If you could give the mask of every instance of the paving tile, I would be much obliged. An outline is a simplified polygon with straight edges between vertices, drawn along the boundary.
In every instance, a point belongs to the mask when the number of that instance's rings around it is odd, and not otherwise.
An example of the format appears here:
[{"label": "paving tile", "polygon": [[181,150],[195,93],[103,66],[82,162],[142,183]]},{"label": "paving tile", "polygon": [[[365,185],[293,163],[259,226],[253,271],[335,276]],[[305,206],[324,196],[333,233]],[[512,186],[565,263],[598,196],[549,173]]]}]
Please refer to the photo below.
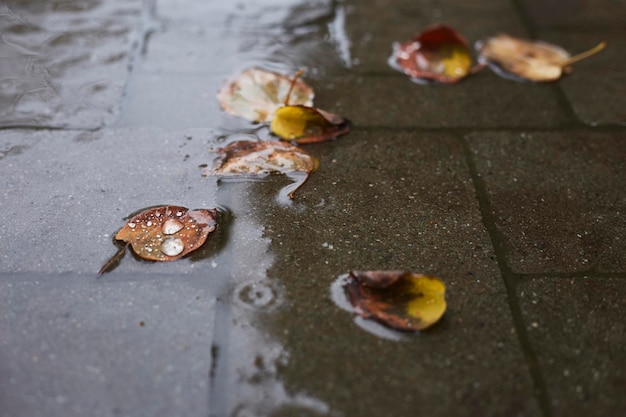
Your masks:
[{"label": "paving tile", "polygon": [[486,187],[495,224],[502,236],[508,264],[516,272],[525,273],[586,271],[592,269],[610,272],[624,272],[626,247],[623,237],[626,230],[624,215],[626,207],[626,150],[621,133],[564,131],[548,133],[475,133],[468,137],[476,161],[478,172]]},{"label": "paving tile", "polygon": [[626,24],[626,3],[622,0],[578,0],[570,1],[565,4],[557,0],[521,0],[523,7],[537,30],[556,30],[576,32],[587,32],[594,31],[602,33],[623,31]]},{"label": "paving tile", "polygon": [[622,394],[626,380],[626,359],[623,348],[625,334],[622,317],[626,302],[626,289],[623,279],[586,277],[574,279],[560,278],[541,278],[521,283],[517,290],[529,337],[537,356],[550,399],[554,416],[616,416],[622,414],[626,407],[626,400]]},{"label": "paving tile", "polygon": [[[263,319],[261,328],[279,342],[289,354],[289,366],[282,367],[279,372],[289,392],[305,392],[327,405],[330,411],[320,414],[350,416],[379,415],[394,417],[413,415],[416,410],[429,415],[535,416],[540,414],[533,393],[533,388],[513,326],[503,284],[488,236],[483,226],[460,142],[445,134],[370,132],[360,130],[333,142],[310,147],[310,151],[320,158],[320,168],[298,193],[291,206],[271,204],[276,184],[262,183],[250,190],[258,205],[255,214],[264,226],[275,260],[267,275],[282,284],[284,301],[274,312]],[[399,341],[376,337],[353,323],[353,315],[331,303],[331,286],[338,277],[352,269],[407,269],[441,276],[448,286],[448,310],[441,323],[420,335]],[[302,407],[278,408],[275,415],[307,415]]]},{"label": "paving tile", "polygon": [[0,387],[1,417],[43,417],[96,415],[105,416],[183,416],[208,414],[208,374],[211,367],[210,349],[213,331],[215,301],[209,292],[192,284],[187,280],[153,279],[124,283],[87,279],[83,276],[67,275],[60,277],[13,275],[3,274],[0,280],[0,299],[3,307],[0,313],[0,370],[4,379]]},{"label": "paving tile", "polygon": [[489,72],[484,72],[456,86],[429,86],[417,85],[402,75],[372,75],[368,76],[356,75],[332,78],[316,86],[316,105],[329,111],[341,114],[351,119],[357,127],[415,127],[438,128],[473,127],[489,128],[516,127],[554,127],[568,124],[570,119],[559,103],[551,85],[528,85],[502,79]]},{"label": "paving tile", "polygon": [[590,34],[566,34],[551,32],[545,32],[546,40],[562,46],[573,54],[577,53],[592,47],[602,41],[606,41],[608,46],[598,54],[574,65],[574,73],[563,78],[559,83],[571,105],[574,111],[583,123],[593,126],[602,125],[626,125],[626,62],[623,58],[622,52],[626,46],[623,34],[614,34],[602,32],[597,32]]},{"label": "paving tile", "polygon": [[[292,73],[301,68],[308,69],[308,75],[318,75],[341,70],[343,66],[339,50],[341,33],[336,33],[337,14],[332,2],[324,0],[309,2],[292,0],[238,3],[210,4],[206,10],[201,6],[186,7],[186,1],[157,3],[156,14],[162,24],[152,32],[146,43],[140,66],[141,71],[178,74],[216,74],[226,78],[245,68],[258,66],[283,72]],[[185,10],[194,10],[192,15]]]},{"label": "paving tile", "polygon": [[0,30],[3,34],[0,48],[0,126],[41,126],[94,128],[111,123],[119,113],[120,100],[124,89],[134,44],[137,38],[141,12],[141,2],[137,0],[104,2],[92,0],[84,2],[43,3],[35,6],[30,1],[0,5]]},{"label": "paving tile", "polygon": [[[209,143],[218,135],[210,130],[190,130],[173,133],[154,129],[129,129],[93,132],[8,130],[0,131],[0,174],[5,184],[0,195],[0,205],[6,218],[13,220],[0,225],[0,272],[26,272],[55,274],[64,272],[93,273],[117,250],[111,241],[113,235],[124,223],[123,218],[140,209],[153,205],[172,204],[193,208],[215,207],[216,179],[201,177],[198,165],[212,162],[214,156],[208,152]],[[187,261],[155,264],[133,261],[131,256],[120,266],[120,270],[168,273],[184,273],[203,266],[204,262]]]},{"label": "paving tile", "polygon": [[346,32],[351,45],[353,70],[359,72],[395,72],[387,63],[387,59],[391,56],[393,43],[407,41],[430,25],[437,24],[446,24],[458,30],[467,40],[472,49],[476,41],[503,31],[522,36],[527,33],[511,2],[494,2],[449,0],[441,1],[429,0],[417,2],[405,0],[361,2],[353,0],[346,0]]}]

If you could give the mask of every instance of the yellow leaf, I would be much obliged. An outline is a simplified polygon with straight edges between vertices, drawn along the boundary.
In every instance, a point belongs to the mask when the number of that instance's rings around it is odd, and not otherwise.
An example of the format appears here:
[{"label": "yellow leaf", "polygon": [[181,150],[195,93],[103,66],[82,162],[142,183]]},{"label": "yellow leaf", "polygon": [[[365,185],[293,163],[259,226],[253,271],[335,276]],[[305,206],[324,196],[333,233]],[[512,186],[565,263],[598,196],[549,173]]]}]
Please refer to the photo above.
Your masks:
[{"label": "yellow leaf", "polygon": [[350,128],[350,121],[338,115],[328,113],[318,109],[301,105],[288,105],[278,109],[275,114],[270,126],[272,133],[285,140],[292,141],[302,144],[326,141],[349,132]]}]

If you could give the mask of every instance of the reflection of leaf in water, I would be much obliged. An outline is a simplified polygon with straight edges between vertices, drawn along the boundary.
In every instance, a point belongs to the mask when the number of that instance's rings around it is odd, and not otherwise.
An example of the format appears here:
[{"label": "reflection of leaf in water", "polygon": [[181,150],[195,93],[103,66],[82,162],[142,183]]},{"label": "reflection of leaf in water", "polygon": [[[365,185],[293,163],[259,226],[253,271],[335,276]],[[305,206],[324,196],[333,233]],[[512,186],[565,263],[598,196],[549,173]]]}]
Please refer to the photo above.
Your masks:
[{"label": "reflection of leaf in water", "polygon": [[244,140],[234,142],[215,151],[219,156],[212,168],[206,168],[202,171],[204,176],[213,175],[223,176],[240,175],[260,175],[276,173],[287,174],[298,172],[302,172],[306,174],[303,180],[289,193],[289,198],[293,199],[295,193],[308,179],[309,174],[317,170],[319,163],[317,159],[296,146],[287,143],[276,141],[253,141]]},{"label": "reflection of leaf in water", "polygon": [[288,95],[291,101],[296,104],[312,106],[314,93],[311,87],[301,80],[295,80],[284,75],[260,69],[247,69],[234,79],[224,84],[220,90],[217,97],[222,108],[228,113],[242,117],[255,122],[267,122],[271,121],[277,109],[282,106]]},{"label": "reflection of leaf in water", "polygon": [[126,248],[129,244],[138,256],[146,260],[161,261],[172,261],[180,258],[202,246],[210,233],[216,229],[217,223],[217,211],[213,209],[202,209],[192,210],[179,206],[160,206],[142,212],[134,216],[117,232],[115,239],[128,243],[101,268],[100,274],[106,271],[122,257]]},{"label": "reflection of leaf in water", "polygon": [[445,292],[445,285],[437,278],[401,271],[351,271],[345,287],[351,303],[355,308],[357,313],[362,317],[375,320],[389,327],[403,331],[414,331],[426,329],[438,321],[443,315],[446,309]]},{"label": "reflection of leaf in water", "polygon": [[467,42],[462,35],[450,27],[443,25],[435,25],[427,28],[409,41],[399,45],[394,45],[394,53],[390,59],[390,64],[395,68],[411,77],[417,81],[433,81],[448,84],[456,83],[481,67],[472,68],[472,61]]},{"label": "reflection of leaf in water", "polygon": [[589,50],[572,57],[567,51],[560,47],[552,44],[540,41],[533,41],[516,38],[505,34],[501,34],[476,43],[476,47],[480,55],[479,59],[481,63],[488,64],[497,73],[505,77],[522,81],[545,82],[556,81],[565,73],[571,73],[573,69],[571,65],[600,51],[607,45],[603,42]]}]

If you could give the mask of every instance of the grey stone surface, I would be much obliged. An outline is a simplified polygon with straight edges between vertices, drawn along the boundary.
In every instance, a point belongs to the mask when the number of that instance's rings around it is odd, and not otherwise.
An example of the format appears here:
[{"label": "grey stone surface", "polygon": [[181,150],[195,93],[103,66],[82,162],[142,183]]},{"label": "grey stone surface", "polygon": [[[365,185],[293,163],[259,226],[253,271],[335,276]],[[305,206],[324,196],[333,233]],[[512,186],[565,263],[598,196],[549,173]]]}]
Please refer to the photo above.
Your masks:
[{"label": "grey stone surface", "polygon": [[602,32],[577,34],[546,33],[546,39],[563,47],[574,54],[590,48],[603,41],[607,42],[607,48],[596,55],[574,65],[574,74],[563,78],[560,85],[578,118],[584,123],[591,126],[616,125],[626,126],[626,64],[622,58],[621,52],[626,46],[623,34]]},{"label": "grey stone surface", "polygon": [[526,85],[503,79],[490,72],[485,71],[455,86],[436,85],[432,86],[418,85],[402,74],[365,76],[353,74],[329,79],[326,83],[316,84],[317,97],[316,104],[330,111],[342,114],[352,119],[356,125],[361,126],[399,128],[461,128],[484,127],[499,128],[528,126],[537,127],[557,127],[569,124],[571,119],[561,105],[552,87],[548,85]]},{"label": "grey stone surface", "polygon": [[[293,208],[263,205],[257,216],[267,224],[266,232],[276,257],[268,275],[281,281],[285,289],[285,304],[264,321],[290,353],[290,366],[283,371],[288,388],[307,391],[314,396],[325,400],[337,415],[352,416],[368,415],[410,416],[417,410],[428,415],[488,415],[533,416],[541,412],[531,394],[533,389],[505,300],[506,294],[488,237],[482,224],[460,141],[446,134],[383,133],[360,130],[336,142],[310,148],[320,159],[321,167],[299,193]],[[400,341],[385,341],[364,331],[355,323],[353,314],[339,309],[329,299],[342,294],[332,282],[352,269],[396,269],[400,268],[440,276],[446,284],[449,307],[441,324],[421,335]]]},{"label": "grey stone surface", "polygon": [[[0,284],[0,416],[209,416],[213,417],[478,415],[546,417],[620,415],[624,334],[619,322],[624,299],[625,165],[623,97],[621,3],[600,2],[596,13],[591,2],[537,2],[326,0],[203,1],[27,0],[0,5]],[[201,177],[200,166],[213,163],[215,148],[238,139],[273,139],[266,127],[221,113],[214,95],[224,81],[252,65],[291,74],[301,67],[316,93],[315,105],[353,119],[353,131],[339,140],[304,147],[320,159],[320,167],[290,202],[285,195],[294,178],[279,175],[231,180]],[[406,40],[430,23],[449,23],[473,41],[500,31],[550,40],[574,53],[606,38],[610,49],[576,66],[576,72],[555,84],[537,85],[507,81],[486,70],[455,86],[419,86],[386,65],[392,42]],[[448,310],[442,321],[423,333],[408,337],[354,317],[341,290],[341,277],[353,268],[411,270],[440,276],[447,285]],[[112,238],[130,213],[162,203],[220,210],[219,226],[200,250],[174,263],[144,262],[129,252],[114,269],[98,278],[95,271],[118,249]]]},{"label": "grey stone surface", "polygon": [[622,0],[602,0],[598,1],[584,0],[576,0],[565,4],[555,0],[521,0],[521,4],[531,21],[533,26],[539,30],[556,30],[572,32],[590,32],[594,31],[600,33],[615,32],[623,32],[626,22],[626,3]]},{"label": "grey stone surface", "polygon": [[405,43],[429,26],[435,24],[445,24],[454,28],[466,39],[473,55],[473,46],[477,41],[504,31],[519,36],[528,34],[516,12],[513,2],[492,2],[448,0],[443,1],[429,0],[417,2],[409,0],[395,1],[392,6],[388,2],[374,1],[365,4],[356,0],[346,0],[346,29],[351,45],[353,69],[359,72],[395,72],[386,62],[392,53],[394,43]]},{"label": "grey stone surface", "polygon": [[113,122],[119,114],[120,99],[124,89],[133,52],[133,41],[136,45],[140,32],[141,2],[137,0],[108,1],[91,0],[79,2],[8,2],[0,5],[0,31],[2,35],[0,46],[0,126],[33,126],[95,128]]},{"label": "grey stone surface", "polygon": [[[124,223],[124,218],[137,210],[150,206],[167,204],[180,205],[191,208],[206,208],[215,207],[216,182],[214,178],[201,177],[198,165],[211,162],[213,157],[208,151],[209,144],[217,135],[211,130],[192,130],[174,133],[145,129],[130,130],[105,130],[96,132],[9,130],[0,131],[0,148],[5,155],[0,161],[0,172],[4,185],[0,199],[0,205],[7,219],[13,219],[0,225],[0,268],[2,272],[62,273],[67,272],[93,274],[117,249],[112,243],[112,237]],[[155,266],[158,272],[180,273],[192,270],[196,263],[183,261],[183,263],[143,264],[124,262],[122,268],[130,267],[129,271],[148,271]]]},{"label": "grey stone surface", "polygon": [[550,395],[554,416],[584,415],[589,416],[620,416],[626,409],[626,401],[622,395],[625,380],[626,358],[623,351],[623,341],[626,336],[622,322],[623,311],[626,306],[626,295],[623,278],[608,278],[583,277],[574,279],[562,278],[541,278],[521,283],[517,290],[529,336],[535,348]]},{"label": "grey stone surface", "polygon": [[525,273],[591,271],[624,272],[626,247],[623,238],[626,227],[624,216],[626,208],[626,148],[621,134],[577,132],[549,133],[499,133],[472,134],[469,138],[477,163],[477,169],[486,186],[496,226],[501,234],[509,266],[516,272]]},{"label": "grey stone surface", "polygon": [[208,415],[208,374],[211,367],[210,349],[214,322],[214,295],[206,288],[190,283],[188,279],[164,277],[121,283],[69,275],[56,277],[19,274],[3,274],[0,284],[0,334],[0,372],[2,376],[0,387],[0,415],[4,417],[69,416],[134,416],[163,415],[173,416]]}]

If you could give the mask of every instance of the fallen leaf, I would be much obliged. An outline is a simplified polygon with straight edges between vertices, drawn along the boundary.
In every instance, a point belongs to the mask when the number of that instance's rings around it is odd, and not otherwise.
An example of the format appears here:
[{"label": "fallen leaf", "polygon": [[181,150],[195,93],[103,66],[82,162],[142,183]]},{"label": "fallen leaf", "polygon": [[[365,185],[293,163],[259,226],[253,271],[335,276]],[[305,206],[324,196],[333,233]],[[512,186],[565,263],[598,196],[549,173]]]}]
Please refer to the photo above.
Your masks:
[{"label": "fallen leaf", "polygon": [[179,206],[160,206],[142,212],[134,216],[117,232],[115,239],[126,242],[126,246],[110,259],[102,268],[99,273],[105,272],[123,256],[126,247],[130,244],[135,254],[144,259],[158,261],[172,261],[182,257],[202,246],[209,234],[215,230],[217,225],[217,211],[213,209],[202,209],[192,210]]},{"label": "fallen leaf", "polygon": [[277,109],[270,126],[272,133],[284,140],[292,141],[301,144],[307,144],[326,141],[347,133],[350,131],[351,122],[341,116],[329,113],[319,109],[301,105],[288,105]]},{"label": "fallen leaf", "polygon": [[448,84],[456,83],[483,66],[472,68],[472,61],[467,41],[463,36],[451,27],[444,25],[435,25],[427,28],[408,42],[401,44],[394,44],[394,52],[389,63],[396,69],[403,72],[417,81],[433,81]]},{"label": "fallen leaf", "polygon": [[291,96],[291,101],[295,104],[313,106],[314,91],[306,83],[299,79],[295,81],[290,77],[280,74],[260,69],[253,68],[244,71],[234,79],[225,83],[221,88],[217,97],[222,109],[228,113],[256,122],[268,122],[272,120],[275,112],[284,102],[287,96]]},{"label": "fallen leaf", "polygon": [[437,278],[403,271],[351,271],[345,287],[351,303],[355,307],[357,314],[365,318],[375,320],[394,329],[408,332],[422,330],[431,326],[441,318],[446,310],[445,291],[445,286],[442,281]]},{"label": "fallen leaf", "polygon": [[604,49],[606,43],[602,42],[595,47],[578,55],[572,56],[561,47],[545,42],[520,39],[505,34],[501,34],[476,43],[476,48],[479,53],[479,62],[487,64],[499,75],[519,81],[547,82],[559,80],[564,73],[571,73],[573,69],[571,65]]},{"label": "fallen leaf", "polygon": [[300,148],[284,142],[274,141],[253,141],[244,140],[234,142],[222,148],[216,150],[218,157],[213,167],[203,169],[203,175],[218,175],[222,176],[247,174],[256,175],[279,173],[301,172],[306,173],[303,181],[289,194],[289,198],[293,199],[294,194],[308,179],[309,174],[317,170],[320,164],[317,159]]},{"label": "fallen leaf", "polygon": [[290,104],[291,96],[298,79],[305,71],[301,70],[294,75],[291,81],[291,86],[284,100],[284,106],[277,109],[270,125],[270,130],[277,136],[284,140],[295,142],[299,144],[307,144],[326,141],[347,133],[350,131],[351,122],[341,116],[324,111],[310,106],[297,104],[293,105]]}]

